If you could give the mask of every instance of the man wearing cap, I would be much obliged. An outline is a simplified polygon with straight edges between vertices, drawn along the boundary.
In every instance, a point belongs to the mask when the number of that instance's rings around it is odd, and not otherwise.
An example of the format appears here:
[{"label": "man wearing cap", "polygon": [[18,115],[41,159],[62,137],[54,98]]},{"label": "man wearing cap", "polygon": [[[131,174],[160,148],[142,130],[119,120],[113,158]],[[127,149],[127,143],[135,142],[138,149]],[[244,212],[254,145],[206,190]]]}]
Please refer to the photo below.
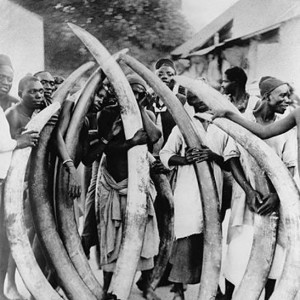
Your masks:
[{"label": "man wearing cap", "polygon": [[[231,214],[228,231],[228,249],[224,271],[227,282],[226,299],[231,299],[235,286],[239,285],[246,268],[250,255],[253,237],[253,213],[247,206],[241,207],[242,198],[238,193],[234,193],[235,197],[232,201]],[[288,85],[284,82],[276,78],[267,76],[262,78],[259,83],[260,92],[262,97],[262,101],[258,102],[253,112],[256,122],[264,126],[272,123],[279,119],[276,113],[283,114],[286,110],[289,91]],[[294,132],[291,131],[266,140],[265,141],[277,154],[283,161],[293,176],[297,158],[296,145],[296,137]],[[269,299],[273,291],[276,280],[281,274],[283,264],[285,240],[280,239],[277,243],[275,255],[266,288],[265,299]],[[256,213],[263,215],[269,215],[278,209],[279,205],[279,198],[273,186],[267,178],[269,194],[264,197],[262,204],[257,204]],[[251,167],[255,162],[251,160],[251,157],[244,154],[244,150],[240,149],[243,156],[243,166],[247,175],[247,169]],[[251,178],[252,181],[255,186],[255,179]]]},{"label": "man wearing cap", "polygon": [[14,75],[14,73],[10,58],[4,54],[0,54],[0,105],[4,112],[7,108],[8,108],[13,104],[18,102],[19,101],[15,98],[9,95],[9,93],[11,89]]},{"label": "man wearing cap", "polygon": [[[100,250],[100,263],[104,276],[104,281],[103,288],[106,293],[108,290],[120,249],[126,205],[127,195],[128,173],[128,165],[127,154],[128,150],[137,145],[148,144],[152,145],[159,139],[161,134],[154,122],[154,117],[153,113],[145,109],[147,92],[145,80],[136,75],[128,75],[127,78],[140,108],[144,129],[139,129],[131,139],[126,140],[124,130],[120,123],[118,132],[107,140],[107,135],[104,135],[102,126],[98,126],[98,137],[101,142],[105,144],[104,152],[106,156],[102,160],[100,165],[101,171],[97,192],[99,201],[96,204],[96,214],[99,221],[98,226]],[[159,300],[150,284],[150,272],[154,265],[153,257],[158,254],[159,238],[155,214],[153,206],[153,190],[154,186],[150,184],[147,197],[147,222],[143,245],[137,269],[141,271],[145,280],[145,284],[143,287],[143,296],[149,300]],[[120,120],[120,115],[119,106],[116,104],[104,108],[99,115],[98,122],[105,124],[108,120],[115,119]],[[116,99],[113,88],[109,86],[107,96]],[[94,160],[103,152],[93,153],[92,154]]]}]

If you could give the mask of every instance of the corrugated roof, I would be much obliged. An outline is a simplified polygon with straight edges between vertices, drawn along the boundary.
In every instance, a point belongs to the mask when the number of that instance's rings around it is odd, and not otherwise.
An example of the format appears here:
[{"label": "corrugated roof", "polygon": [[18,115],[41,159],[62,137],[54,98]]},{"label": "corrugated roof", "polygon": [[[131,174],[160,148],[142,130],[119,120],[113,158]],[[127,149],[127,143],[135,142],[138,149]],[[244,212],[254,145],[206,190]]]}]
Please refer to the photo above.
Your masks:
[{"label": "corrugated roof", "polygon": [[252,34],[263,30],[267,28],[271,28],[275,25],[298,16],[300,15],[300,0],[240,0],[228,9],[222,14],[202,29],[189,40],[171,52],[172,55],[177,55],[187,56],[193,49],[201,47],[223,27],[233,19],[233,25],[231,31],[232,35],[230,39],[234,39]]}]

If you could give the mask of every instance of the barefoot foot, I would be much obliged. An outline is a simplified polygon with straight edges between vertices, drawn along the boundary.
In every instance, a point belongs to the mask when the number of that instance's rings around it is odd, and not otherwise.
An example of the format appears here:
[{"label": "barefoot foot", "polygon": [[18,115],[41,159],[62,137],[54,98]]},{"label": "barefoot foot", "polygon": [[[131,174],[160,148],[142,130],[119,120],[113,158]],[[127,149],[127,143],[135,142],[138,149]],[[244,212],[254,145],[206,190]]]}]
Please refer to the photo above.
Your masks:
[{"label": "barefoot foot", "polygon": [[153,289],[152,287],[150,287],[146,288],[143,292],[143,297],[148,300],[161,300],[156,294]]}]

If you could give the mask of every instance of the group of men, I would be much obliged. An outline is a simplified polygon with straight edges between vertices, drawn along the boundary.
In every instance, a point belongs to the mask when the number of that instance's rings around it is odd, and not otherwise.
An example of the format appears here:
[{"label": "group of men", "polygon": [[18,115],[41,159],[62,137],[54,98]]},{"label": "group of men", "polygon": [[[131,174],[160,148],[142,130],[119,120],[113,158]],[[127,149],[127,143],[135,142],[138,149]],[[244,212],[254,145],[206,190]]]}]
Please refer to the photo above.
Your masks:
[{"label": "group of men", "polygon": [[[219,128],[201,118],[201,113],[210,111],[202,100],[175,83],[173,78],[176,73],[175,63],[168,59],[159,59],[155,65],[155,73],[161,81],[170,88],[189,115],[203,143],[202,149],[188,148],[180,131],[163,101],[151,91],[145,81],[136,74],[128,74],[127,78],[137,101],[143,121],[143,129],[138,130],[131,139],[126,139],[120,117],[120,110],[113,87],[107,79],[100,83],[94,95],[94,100],[81,133],[81,140],[75,162],[71,159],[64,143],[64,138],[75,104],[74,99],[67,100],[62,109],[54,132],[53,142],[56,148],[56,154],[69,174],[69,192],[72,197],[79,197],[82,192],[86,199],[85,204],[82,243],[85,253],[89,257],[90,248],[95,245],[99,248],[99,264],[104,276],[103,286],[105,297],[109,298],[108,290],[120,249],[126,208],[128,176],[127,151],[137,145],[146,144],[156,159],[151,166],[152,172],[167,174],[174,197],[174,227],[175,239],[170,260],[170,267],[166,276],[172,284],[173,300],[184,300],[187,285],[199,283],[201,278],[203,238],[203,213],[200,193],[193,164],[205,161],[211,163],[221,209],[231,208],[227,233],[228,249],[223,264],[223,271],[225,279],[225,292],[220,290],[217,299],[231,299],[235,289],[241,281],[249,259],[253,237],[253,224],[254,214],[270,215],[278,210],[279,199],[274,188],[267,178],[269,193],[263,195],[258,191],[254,180],[251,176],[251,167],[254,163],[246,152],[231,138]],[[9,249],[5,232],[2,193],[12,151],[17,148],[34,147],[38,141],[38,132],[21,133],[36,110],[40,110],[51,103],[53,93],[59,84],[49,72],[42,71],[32,75],[27,75],[20,81],[18,90],[19,100],[9,95],[14,73],[11,61],[6,55],[0,55],[0,121],[3,129],[0,133],[0,177],[1,183],[0,210],[0,299],[17,299],[21,297],[18,292],[15,284],[13,267],[8,268]],[[234,67],[227,70],[224,75],[221,90],[247,119],[265,125],[276,121],[287,110],[290,88],[287,83],[270,76],[263,77],[259,84],[261,98],[246,93],[247,76],[241,68]],[[142,251],[138,267],[142,274],[137,284],[143,293],[143,297],[149,300],[159,300],[151,285],[151,272],[159,247],[159,234],[157,220],[164,217],[164,212],[152,182],[149,182],[147,198],[147,222]],[[266,141],[276,152],[293,174],[296,163],[296,139],[293,131]],[[281,270],[285,248],[284,241],[280,241],[276,248],[275,258],[266,288],[265,299],[269,299]],[[89,187],[86,192],[80,188],[80,179],[76,169],[81,161],[90,171]],[[4,290],[4,280],[8,271],[6,296]]]}]

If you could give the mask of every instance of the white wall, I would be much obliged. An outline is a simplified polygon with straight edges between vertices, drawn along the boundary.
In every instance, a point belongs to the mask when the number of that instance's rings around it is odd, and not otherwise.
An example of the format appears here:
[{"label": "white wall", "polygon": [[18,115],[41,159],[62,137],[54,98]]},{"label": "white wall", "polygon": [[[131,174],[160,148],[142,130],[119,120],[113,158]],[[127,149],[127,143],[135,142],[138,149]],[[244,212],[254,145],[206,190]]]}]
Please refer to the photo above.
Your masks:
[{"label": "white wall", "polygon": [[43,22],[41,18],[25,9],[7,0],[0,0],[0,53],[8,55],[11,59],[15,72],[15,76],[11,93],[12,95],[16,96],[18,83],[21,78],[28,73],[33,73],[44,69],[44,43]]},{"label": "white wall", "polygon": [[268,75],[273,76],[293,84],[298,94],[300,95],[300,25],[300,17],[287,22],[281,26],[279,34],[280,34],[279,41],[278,43],[269,43],[271,44],[253,41],[251,44],[248,55],[250,66],[250,76],[251,80],[256,79],[260,79],[260,77]]}]

